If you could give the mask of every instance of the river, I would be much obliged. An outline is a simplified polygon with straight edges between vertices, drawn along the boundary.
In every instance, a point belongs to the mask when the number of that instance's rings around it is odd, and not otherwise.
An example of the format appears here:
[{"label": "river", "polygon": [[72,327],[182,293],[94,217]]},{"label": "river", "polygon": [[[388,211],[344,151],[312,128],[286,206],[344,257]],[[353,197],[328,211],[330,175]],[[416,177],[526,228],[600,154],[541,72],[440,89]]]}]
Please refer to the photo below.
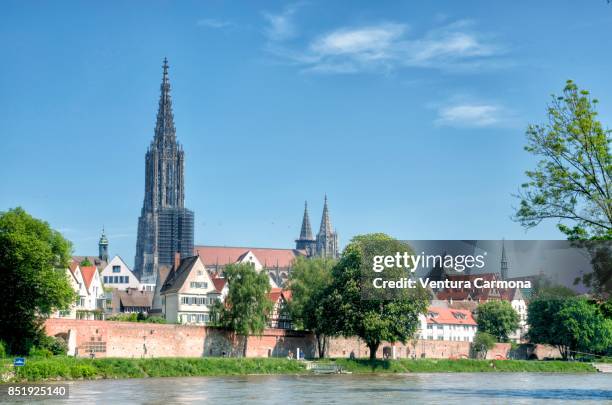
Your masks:
[{"label": "river", "polygon": [[[44,400],[44,404],[182,404],[197,403],[228,404],[237,403],[284,404],[303,403],[398,404],[415,403],[448,405],[453,403],[470,404],[593,404],[612,403],[612,374],[479,373],[437,373],[433,374],[410,374],[275,376],[209,377],[161,378],[139,379],[79,381],[69,382],[70,397],[66,399]],[[6,386],[2,385],[1,403],[12,403],[6,395]]]}]

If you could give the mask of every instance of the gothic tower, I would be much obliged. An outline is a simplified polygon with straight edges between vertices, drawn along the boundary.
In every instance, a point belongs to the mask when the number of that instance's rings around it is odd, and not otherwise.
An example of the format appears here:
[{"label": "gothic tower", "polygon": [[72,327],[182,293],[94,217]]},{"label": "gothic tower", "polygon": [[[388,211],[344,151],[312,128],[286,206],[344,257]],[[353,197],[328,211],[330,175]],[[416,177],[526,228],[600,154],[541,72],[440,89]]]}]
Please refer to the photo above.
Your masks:
[{"label": "gothic tower", "polygon": [[325,195],[324,205],[320,228],[316,238],[316,256],[323,257],[336,258],[339,256],[338,247],[338,238],[337,233],[333,230],[329,216],[329,211],[328,207],[327,196]]},{"label": "gothic tower", "polygon": [[99,240],[99,256],[98,256],[100,260],[108,262],[109,257],[108,254],[108,240],[105,234],[105,230],[104,227],[103,227],[101,236]]},{"label": "gothic tower", "polygon": [[194,217],[193,212],[184,207],[184,152],[181,145],[177,142],[171,101],[167,59],[164,59],[162,82],[160,88],[160,97],[154,136],[145,156],[145,191],[142,211],[139,220],[135,264],[135,273],[149,282],[154,282],[158,266],[163,265],[171,266],[176,252],[180,252],[182,257],[193,256],[193,229]]},{"label": "gothic tower", "polygon": [[500,271],[501,279],[503,280],[507,280],[508,276],[508,261],[506,255],[505,246],[505,242],[506,241],[502,240],[502,245],[501,262]]},{"label": "gothic tower", "polygon": [[300,235],[296,241],[296,250],[305,250],[308,257],[314,256],[316,252],[316,240],[314,239],[309,218],[307,202],[305,202],[304,213],[302,222]]}]

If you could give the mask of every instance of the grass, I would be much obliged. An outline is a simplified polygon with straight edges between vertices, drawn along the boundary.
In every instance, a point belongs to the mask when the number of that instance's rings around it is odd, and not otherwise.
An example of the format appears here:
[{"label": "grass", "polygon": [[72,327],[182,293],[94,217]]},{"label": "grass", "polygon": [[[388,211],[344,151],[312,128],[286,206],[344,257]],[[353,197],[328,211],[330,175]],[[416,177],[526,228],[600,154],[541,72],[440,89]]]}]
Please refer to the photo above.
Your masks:
[{"label": "grass", "polygon": [[[93,359],[66,357],[54,357],[50,358],[28,358],[25,366],[16,368],[15,374],[12,380],[17,381],[27,381],[128,378],[198,376],[214,376],[264,374],[297,374],[306,372],[304,363],[285,359],[233,358],[173,358],[129,359],[111,358]],[[4,362],[4,369],[13,368],[10,363]]]},{"label": "grass", "polygon": [[[308,372],[304,363],[293,360],[270,358],[166,358],[141,359],[109,358],[95,359],[64,357],[28,358],[24,367],[17,368],[10,380],[22,382],[29,381],[126,378],[163,377],[248,375],[261,374],[303,374]],[[444,360],[426,359],[412,360],[406,359],[389,361],[377,360],[373,361],[362,359],[353,360],[345,359],[323,360],[325,363],[333,361],[347,371],[355,373],[396,373],[449,372],[589,372],[596,371],[589,363],[554,361],[486,360]],[[12,363],[6,360],[1,363],[4,372],[12,370]]]},{"label": "grass", "polygon": [[344,370],[356,373],[386,372],[393,373],[417,373],[440,372],[565,372],[569,373],[586,372],[596,372],[595,368],[589,363],[557,361],[498,360],[485,360],[463,359],[458,360],[440,359],[425,359],[411,360],[407,359],[397,360],[372,360],[358,359],[354,360],[344,359],[337,359],[336,364],[341,365]]}]

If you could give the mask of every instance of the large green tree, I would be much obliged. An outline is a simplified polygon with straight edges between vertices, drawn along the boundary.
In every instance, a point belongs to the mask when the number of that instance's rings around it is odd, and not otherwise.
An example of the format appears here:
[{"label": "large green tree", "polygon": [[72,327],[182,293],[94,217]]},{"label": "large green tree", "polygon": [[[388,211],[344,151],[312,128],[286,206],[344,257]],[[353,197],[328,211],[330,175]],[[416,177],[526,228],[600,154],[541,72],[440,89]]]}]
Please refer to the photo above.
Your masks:
[{"label": "large green tree", "polygon": [[517,329],[519,325],[519,315],[514,309],[508,301],[488,301],[479,305],[477,309],[477,317],[478,331],[487,333],[493,336],[500,342],[507,342],[509,334]]},{"label": "large green tree", "polygon": [[525,149],[540,159],[535,169],[525,172],[530,180],[522,185],[520,196],[521,202],[515,218],[525,227],[532,227],[547,219],[557,220],[561,231],[571,239],[612,238],[612,155],[610,151],[611,132],[603,127],[597,116],[596,106],[598,100],[591,98],[587,90],[581,90],[573,81],[568,81],[561,96],[554,96],[547,110],[548,123],[540,125],[530,125],[527,130],[528,143]]},{"label": "large green tree", "polygon": [[328,258],[308,258],[298,257],[293,265],[289,281],[289,287],[292,293],[292,297],[289,306],[294,326],[299,329],[305,329],[313,332],[317,341],[317,348],[320,359],[325,356],[327,340],[327,335],[330,331],[323,305],[326,292],[332,281],[331,270],[336,261]]},{"label": "large green tree", "polygon": [[563,298],[542,296],[532,301],[528,307],[528,322],[530,326],[528,333],[531,342],[555,345],[560,351],[564,359],[574,356],[576,351],[588,353],[606,352],[612,345],[612,320],[605,318],[597,305],[593,305],[583,298]]},{"label": "large green tree", "polygon": [[376,358],[376,352],[381,342],[405,342],[413,337],[419,324],[419,315],[426,312],[429,303],[428,294],[420,288],[390,289],[374,289],[372,284],[373,278],[379,277],[385,280],[396,280],[402,277],[410,277],[410,273],[401,267],[389,267],[382,273],[372,272],[373,256],[393,256],[398,252],[413,252],[409,246],[384,234],[370,234],[355,237],[345,249],[340,259],[332,271],[332,283],[327,291],[323,306],[323,315],[327,320],[329,329],[335,335],[357,336],[364,340],[369,349],[371,359]]},{"label": "large green tree", "polygon": [[217,324],[232,331],[237,334],[244,336],[243,357],[247,352],[248,335],[261,335],[267,324],[273,305],[268,295],[271,289],[269,279],[265,272],[257,272],[252,264],[248,263],[228,265],[223,271],[228,284],[228,294],[223,305],[217,307],[213,316],[217,319]]},{"label": "large green tree", "polygon": [[16,208],[0,214],[0,277],[3,287],[0,297],[0,339],[6,342],[11,353],[27,354],[34,343],[41,338],[44,319],[55,310],[67,309],[74,301],[75,297],[65,271],[67,267],[71,251],[71,244],[45,222],[32,217],[21,208]]}]

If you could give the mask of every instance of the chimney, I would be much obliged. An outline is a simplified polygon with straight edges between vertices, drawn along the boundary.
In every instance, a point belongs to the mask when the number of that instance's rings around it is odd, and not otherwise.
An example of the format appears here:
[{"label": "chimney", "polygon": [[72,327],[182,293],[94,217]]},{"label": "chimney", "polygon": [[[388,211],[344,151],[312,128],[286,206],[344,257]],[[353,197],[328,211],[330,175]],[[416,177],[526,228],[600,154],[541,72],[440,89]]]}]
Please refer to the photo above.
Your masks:
[{"label": "chimney", "polygon": [[181,260],[181,256],[179,251],[177,251],[176,253],[175,251],[174,262],[174,267],[175,271],[179,268]]}]

